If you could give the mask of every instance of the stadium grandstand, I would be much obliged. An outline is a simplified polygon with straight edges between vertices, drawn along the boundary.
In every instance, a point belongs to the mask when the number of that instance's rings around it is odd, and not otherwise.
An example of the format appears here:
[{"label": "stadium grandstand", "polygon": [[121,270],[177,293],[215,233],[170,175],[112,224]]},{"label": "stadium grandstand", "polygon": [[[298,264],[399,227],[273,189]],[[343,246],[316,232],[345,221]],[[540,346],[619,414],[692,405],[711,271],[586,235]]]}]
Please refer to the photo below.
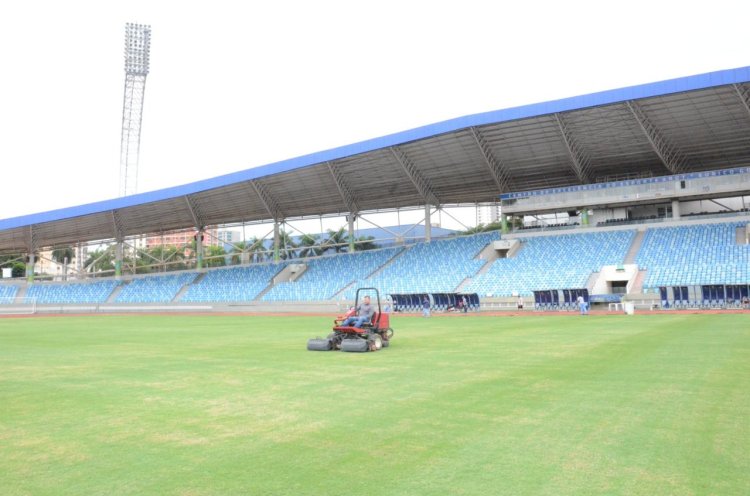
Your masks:
[{"label": "stadium grandstand", "polygon": [[[516,297],[534,298],[537,308],[566,309],[579,294],[608,308],[629,301],[647,308],[724,308],[742,305],[750,280],[750,139],[750,66],[462,117],[342,147],[192,183],[105,201],[0,220],[1,303],[33,301],[37,310],[106,311],[159,308],[236,310],[327,309],[349,304],[357,287],[375,287],[387,295],[426,297],[439,308],[447,308],[462,295],[470,295],[473,309],[515,308]],[[462,232],[433,229],[433,219],[456,206],[501,206],[497,222]],[[390,239],[355,230],[355,220],[402,209],[420,210],[423,219],[415,225],[375,229],[394,234]],[[215,236],[216,227],[242,227],[267,223],[268,238],[223,242],[231,250],[212,253],[205,238]],[[291,220],[340,217],[344,224],[339,233],[290,235],[284,229]],[[185,245],[148,253],[139,240],[177,231],[191,232]],[[40,270],[40,263],[62,248],[75,251],[75,268],[50,274]]]}]

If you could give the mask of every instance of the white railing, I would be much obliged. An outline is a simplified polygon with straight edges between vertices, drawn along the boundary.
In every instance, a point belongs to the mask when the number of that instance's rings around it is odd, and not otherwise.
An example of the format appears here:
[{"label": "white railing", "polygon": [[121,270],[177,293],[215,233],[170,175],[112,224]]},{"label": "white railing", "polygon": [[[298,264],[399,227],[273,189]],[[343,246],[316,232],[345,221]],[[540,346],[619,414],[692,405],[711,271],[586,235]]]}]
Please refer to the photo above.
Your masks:
[{"label": "white railing", "polygon": [[14,315],[35,314],[37,311],[37,297],[0,297],[0,315]]}]

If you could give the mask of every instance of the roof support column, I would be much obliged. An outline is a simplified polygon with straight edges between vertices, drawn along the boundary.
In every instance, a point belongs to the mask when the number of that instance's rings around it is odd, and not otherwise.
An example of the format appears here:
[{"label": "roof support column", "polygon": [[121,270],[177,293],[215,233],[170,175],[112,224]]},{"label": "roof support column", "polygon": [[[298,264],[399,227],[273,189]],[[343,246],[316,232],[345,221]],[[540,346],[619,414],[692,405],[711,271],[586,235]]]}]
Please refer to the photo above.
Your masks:
[{"label": "roof support column", "polygon": [[275,263],[278,263],[280,259],[280,224],[278,220],[274,220],[273,239],[273,258]]},{"label": "roof support column", "polygon": [[34,267],[36,262],[34,251],[30,251],[27,258],[26,269],[26,276],[28,284],[34,282]]},{"label": "roof support column", "polygon": [[504,214],[501,214],[501,233],[504,234],[508,234],[509,232],[508,218],[507,214],[502,213]]},{"label": "roof support column", "polygon": [[116,241],[115,248],[115,275],[116,279],[120,279],[122,275],[123,247],[123,228],[121,219],[118,211],[113,209],[111,213],[114,235]]},{"label": "roof support column", "polygon": [[355,251],[354,226],[354,222],[356,217],[352,212],[347,216],[348,226],[348,230],[349,252],[352,253]]},{"label": "roof support column", "polygon": [[425,207],[425,217],[424,221],[425,227],[424,233],[425,237],[425,242],[427,243],[431,242],[431,205],[427,204]]},{"label": "roof support column", "polygon": [[84,253],[83,248],[79,240],[76,246],[76,250],[75,254],[76,260],[76,268],[77,278],[83,278],[85,275]]},{"label": "roof support column", "polygon": [[673,220],[679,220],[681,217],[680,208],[680,204],[679,200],[675,199],[673,200],[672,201],[672,216]]},{"label": "roof support column", "polygon": [[120,279],[122,276],[123,249],[123,242],[120,238],[116,243],[115,248],[115,275],[116,279]]},{"label": "roof support column", "polygon": [[588,226],[589,222],[588,211],[586,208],[581,208],[580,212],[581,226],[584,227]]},{"label": "roof support column", "polygon": [[36,245],[34,237],[33,226],[29,226],[27,244],[27,250],[26,277],[28,283],[33,283],[34,279],[34,268],[36,260],[35,257]]},{"label": "roof support column", "polygon": [[204,256],[204,248],[203,244],[204,234],[203,228],[200,228],[195,236],[196,246],[196,266],[197,270],[201,270],[203,268]]}]

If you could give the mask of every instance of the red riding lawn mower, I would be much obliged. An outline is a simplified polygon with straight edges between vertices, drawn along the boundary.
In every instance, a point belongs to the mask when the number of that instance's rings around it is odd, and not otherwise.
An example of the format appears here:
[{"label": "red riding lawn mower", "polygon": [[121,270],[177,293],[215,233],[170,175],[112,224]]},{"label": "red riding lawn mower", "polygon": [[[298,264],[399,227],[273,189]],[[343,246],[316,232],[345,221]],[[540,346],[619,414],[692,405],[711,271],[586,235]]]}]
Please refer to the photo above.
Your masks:
[{"label": "red riding lawn mower", "polygon": [[[340,350],[346,352],[360,352],[377,351],[389,345],[394,332],[389,323],[389,314],[382,311],[379,291],[375,288],[359,288],[356,293],[354,307],[346,314],[335,319],[333,330],[325,339],[317,338],[308,340],[307,349],[313,351],[323,351]],[[377,302],[377,309],[368,323],[364,323],[362,327],[346,326],[341,325],[347,318],[356,315],[356,310],[359,306],[361,292],[374,292]]]}]

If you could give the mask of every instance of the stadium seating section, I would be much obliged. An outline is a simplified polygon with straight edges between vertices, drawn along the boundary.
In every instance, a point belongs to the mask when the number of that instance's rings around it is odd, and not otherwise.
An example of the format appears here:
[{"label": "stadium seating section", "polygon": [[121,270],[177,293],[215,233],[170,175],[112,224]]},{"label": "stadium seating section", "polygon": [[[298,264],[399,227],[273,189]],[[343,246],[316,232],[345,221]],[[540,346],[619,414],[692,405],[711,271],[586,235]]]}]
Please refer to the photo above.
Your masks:
[{"label": "stadium seating section", "polygon": [[424,293],[428,292],[445,293],[454,292],[465,279],[475,274],[487,261],[476,259],[480,251],[493,240],[500,239],[497,231],[469,236],[462,236],[450,239],[417,244],[406,250],[381,271],[369,278],[358,281],[345,294],[345,298],[353,298],[356,287],[376,287],[383,293]]},{"label": "stadium seating section", "polygon": [[13,299],[16,295],[18,291],[18,287],[14,285],[0,285],[0,304],[7,304],[12,303]]},{"label": "stadium seating section", "polygon": [[217,269],[207,272],[204,277],[190,286],[179,301],[186,302],[245,302],[254,300],[269,284],[273,276],[283,269],[287,263],[283,262],[278,264],[265,264],[236,267],[225,269]]},{"label": "stadium seating section", "polygon": [[656,228],[647,229],[640,251],[635,259],[638,264],[647,274],[643,288],[652,289],[664,286],[726,284],[747,284],[750,280],[750,245],[740,245],[736,243],[736,229],[745,223],[723,223],[717,224]]},{"label": "stadium seating section", "polygon": [[526,296],[531,296],[534,290],[544,290],[566,288],[584,288],[592,272],[600,270],[602,266],[622,263],[636,231],[628,230],[522,238],[522,247],[515,257],[498,259],[494,262],[489,271],[476,277],[463,291],[468,292],[475,292],[482,296],[490,294],[494,296],[510,296],[516,293]]},{"label": "stadium seating section", "polygon": [[331,299],[334,295],[353,282],[365,278],[384,264],[395,255],[403,250],[401,248],[385,249],[317,258],[305,261],[307,268],[300,278],[293,282],[282,282],[275,285],[261,300],[267,301],[306,301]]},{"label": "stadium seating section", "polygon": [[112,280],[101,280],[101,281],[78,283],[36,283],[28,287],[26,297],[35,297],[38,304],[45,304],[68,303],[78,304],[87,303],[104,303],[112,292],[120,283],[120,281]]},{"label": "stadium seating section", "polygon": [[128,284],[124,286],[119,295],[115,298],[115,302],[120,303],[162,303],[171,302],[185,284],[189,284],[199,275],[195,272],[186,272],[182,273],[166,275],[148,276],[134,280]]},{"label": "stadium seating section", "polygon": [[[530,297],[534,291],[586,287],[592,272],[599,271],[602,266],[622,264],[635,236],[635,229],[571,234],[567,231],[547,236],[536,235],[520,238],[521,248],[514,257],[495,260],[486,270],[479,271],[487,264],[477,256],[492,241],[500,238],[497,232],[463,236],[409,246],[322,257],[292,262],[306,264],[306,269],[296,281],[271,284],[273,277],[291,262],[257,264],[209,270],[203,274],[192,272],[143,276],[124,284],[114,300],[118,303],[167,303],[178,299],[182,302],[246,302],[261,298],[265,302],[352,299],[357,287],[376,287],[384,294],[453,293],[457,291],[502,297],[517,294]],[[647,228],[635,262],[647,272],[643,285],[646,292],[666,287],[694,287],[712,285],[734,285],[746,287],[750,280],[750,245],[736,243],[737,229],[746,225],[738,222]],[[105,303],[121,282],[114,280],[98,280],[93,282],[37,283],[28,286],[26,296],[36,298],[39,304],[70,303]],[[0,284],[0,302],[8,303],[19,291],[18,285]]]}]

